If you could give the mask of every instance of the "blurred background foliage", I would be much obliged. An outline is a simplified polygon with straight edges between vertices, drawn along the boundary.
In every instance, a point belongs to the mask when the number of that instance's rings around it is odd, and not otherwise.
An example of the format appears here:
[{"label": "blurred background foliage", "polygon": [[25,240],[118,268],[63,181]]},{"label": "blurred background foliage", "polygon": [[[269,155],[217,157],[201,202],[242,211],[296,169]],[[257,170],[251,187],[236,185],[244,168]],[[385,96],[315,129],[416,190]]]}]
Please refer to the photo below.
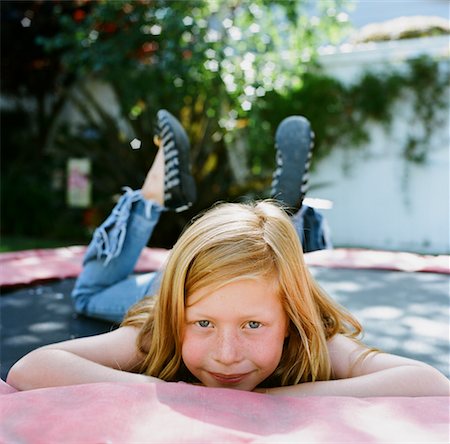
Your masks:
[{"label": "blurred background foliage", "polygon": [[[322,73],[317,61],[317,49],[320,45],[338,43],[349,30],[344,0],[250,0],[189,0],[79,1],[2,1],[2,96],[5,104],[1,111],[2,127],[2,233],[86,241],[87,232],[106,216],[123,185],[139,188],[157,150],[153,144],[154,120],[158,109],[166,108],[180,119],[191,140],[193,169],[199,191],[199,200],[187,213],[164,215],[152,240],[152,245],[170,247],[186,222],[195,214],[219,200],[235,200],[243,196],[260,198],[268,195],[275,156],[273,145],[276,127],[287,115],[302,114],[309,118],[316,133],[315,163],[339,143],[354,149],[368,138],[364,125],[367,120],[389,121],[389,106],[407,82],[396,73],[383,77],[368,74],[356,85],[349,87]],[[65,171],[67,160],[74,157],[89,157],[93,166],[93,206],[87,210],[69,209],[65,202]],[[118,106],[113,109],[95,90],[106,84],[111,88]],[[422,68],[431,76],[437,66],[423,59],[411,66],[410,79],[414,83],[414,66]],[[64,120],[62,111],[68,103],[84,118],[75,122]],[[131,150],[130,143],[135,137],[143,142],[140,150]],[[421,145],[412,143],[411,158]]]},{"label": "blurred background foliage", "polygon": [[[285,94],[293,87],[299,87],[320,43],[337,39],[345,23],[339,13],[343,1],[281,1],[277,0],[229,1],[200,0],[180,1],[155,0],[117,1],[62,1],[2,2],[2,96],[10,99],[11,106],[2,108],[2,229],[5,233],[76,238],[84,235],[86,225],[95,225],[111,207],[113,198],[124,184],[139,188],[155,153],[153,143],[154,119],[158,109],[165,108],[180,118],[190,137],[194,171],[200,192],[198,201],[189,213],[171,217],[161,224],[162,232],[154,236],[161,245],[169,245],[192,214],[218,200],[233,199],[248,192],[266,196],[274,161],[273,136],[276,125],[287,115],[296,113],[294,107],[287,107],[281,114],[270,116],[270,106],[253,106],[274,91]],[[70,157],[89,157],[93,165],[94,207],[89,212],[66,208],[64,196],[65,164]],[[105,82],[112,88],[119,105],[118,114],[104,107],[88,85],[92,81]],[[85,119],[75,125],[61,120],[61,110],[68,101],[76,107]],[[143,141],[141,150],[131,150],[129,143],[135,137]],[[263,121],[258,117],[262,108],[267,118]],[[305,13],[313,11],[315,15],[311,21]],[[243,137],[253,143],[238,143]]]}]

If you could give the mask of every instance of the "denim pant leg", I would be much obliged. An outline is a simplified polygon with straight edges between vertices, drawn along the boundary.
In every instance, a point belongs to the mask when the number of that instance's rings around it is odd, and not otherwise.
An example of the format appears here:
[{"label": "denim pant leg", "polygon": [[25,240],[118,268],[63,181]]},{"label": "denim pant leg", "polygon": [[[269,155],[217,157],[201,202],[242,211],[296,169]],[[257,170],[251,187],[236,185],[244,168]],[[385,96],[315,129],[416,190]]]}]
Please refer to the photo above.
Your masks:
[{"label": "denim pant leg", "polygon": [[331,249],[332,247],[330,232],[326,219],[314,208],[302,205],[301,209],[292,217],[292,221],[302,244],[304,254],[305,253],[323,249]]},{"label": "denim pant leg", "polygon": [[303,251],[303,252],[307,252],[305,250],[305,238],[304,227],[303,218],[305,207],[305,205],[302,205],[302,206],[298,212],[291,217],[291,220],[293,224],[302,245]]},{"label": "denim pant leg", "polygon": [[90,316],[120,323],[124,315],[131,306],[148,294],[157,289],[158,277],[158,272],[130,276],[142,250],[146,245],[159,219],[161,212],[165,209],[156,203],[144,199],[139,190],[126,189],[125,194],[121,198],[110,215],[101,226],[96,229],[83,261],[83,269],[76,282],[72,295],[76,312]]}]

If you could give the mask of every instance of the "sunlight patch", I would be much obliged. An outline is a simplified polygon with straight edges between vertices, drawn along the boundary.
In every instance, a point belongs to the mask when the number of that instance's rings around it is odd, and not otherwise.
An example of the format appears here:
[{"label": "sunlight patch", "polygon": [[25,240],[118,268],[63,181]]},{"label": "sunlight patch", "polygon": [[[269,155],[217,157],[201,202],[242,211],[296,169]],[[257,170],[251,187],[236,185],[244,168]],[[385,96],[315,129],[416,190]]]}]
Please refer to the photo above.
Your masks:
[{"label": "sunlight patch", "polygon": [[374,307],[369,307],[359,311],[360,315],[365,318],[386,319],[395,319],[401,317],[403,314],[403,310],[396,308],[388,306],[372,306]]},{"label": "sunlight patch", "polygon": [[42,322],[40,323],[35,323],[28,327],[28,330],[34,333],[50,332],[59,330],[63,330],[65,328],[65,324],[61,322]]},{"label": "sunlight patch", "polygon": [[130,142],[130,144],[132,149],[140,149],[141,145],[141,141],[139,139],[135,138]]},{"label": "sunlight patch", "polygon": [[440,339],[449,337],[449,322],[439,322],[432,320],[422,318],[415,316],[410,316],[405,318],[402,322],[402,324],[407,326],[416,334],[435,338]]}]

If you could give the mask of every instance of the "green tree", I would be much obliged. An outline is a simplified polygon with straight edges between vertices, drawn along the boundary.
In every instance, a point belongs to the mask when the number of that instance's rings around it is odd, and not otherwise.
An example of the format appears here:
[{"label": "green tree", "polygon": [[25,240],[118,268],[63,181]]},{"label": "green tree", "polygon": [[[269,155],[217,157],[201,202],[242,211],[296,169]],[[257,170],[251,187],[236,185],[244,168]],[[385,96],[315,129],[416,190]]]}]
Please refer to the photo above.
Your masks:
[{"label": "green tree", "polygon": [[[53,36],[43,35],[37,40],[49,54],[58,55],[61,63],[58,72],[58,97],[64,98],[79,110],[83,118],[77,125],[54,118],[44,144],[54,167],[63,167],[69,156],[87,156],[93,161],[95,204],[101,213],[111,206],[111,196],[117,193],[121,185],[140,186],[155,150],[152,146],[155,114],[159,108],[166,108],[180,118],[190,137],[194,170],[199,189],[199,199],[191,213],[181,215],[174,223],[163,224],[162,243],[170,244],[186,221],[194,213],[220,199],[234,199],[243,194],[256,192],[259,197],[266,194],[274,164],[273,137],[276,125],[293,109],[277,110],[277,115],[262,119],[271,113],[266,98],[301,86],[307,67],[314,64],[316,49],[321,43],[336,41],[345,29],[343,15],[344,0],[252,0],[194,0],[184,1],[148,0],[82,1],[53,4],[52,17],[58,24],[58,32]],[[110,85],[118,104],[118,109],[109,109],[95,90],[103,84]],[[142,141],[141,151],[130,150],[129,142],[136,137]]]},{"label": "green tree", "polygon": [[[70,14],[74,9],[74,2],[65,2],[59,5],[55,2],[29,1],[1,1],[0,5],[2,58],[1,59],[1,93],[2,97],[1,118],[1,229],[3,234],[42,236],[46,234],[55,235],[54,222],[60,214],[66,213],[63,194],[52,186],[54,166],[47,144],[56,125],[57,119],[65,103],[65,89],[74,80],[72,75],[62,75],[58,52],[45,52],[41,45],[36,44],[36,36],[53,37],[59,30],[58,18],[54,13],[56,7],[65,14]],[[75,224],[81,227],[80,219]],[[73,214],[69,214],[67,218],[72,219]]]}]

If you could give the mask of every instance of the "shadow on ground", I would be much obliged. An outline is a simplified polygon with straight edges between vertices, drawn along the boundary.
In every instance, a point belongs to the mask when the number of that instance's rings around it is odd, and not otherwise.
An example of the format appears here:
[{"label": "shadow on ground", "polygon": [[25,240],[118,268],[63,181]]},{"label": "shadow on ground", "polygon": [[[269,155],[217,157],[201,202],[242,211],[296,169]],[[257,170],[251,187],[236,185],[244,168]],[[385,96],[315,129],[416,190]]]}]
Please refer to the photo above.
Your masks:
[{"label": "shadow on ground", "polygon": [[71,291],[74,285],[75,279],[65,279],[67,280],[53,281],[45,284],[28,287],[2,293],[0,300],[1,335],[0,348],[1,378],[4,380],[9,369],[18,359],[30,351],[40,346],[73,338],[92,335],[109,331],[116,326],[111,323],[79,316],[74,313],[70,297]]},{"label": "shadow on ground", "polygon": [[355,315],[365,328],[364,342],[371,346],[379,348],[384,351],[424,361],[437,368],[449,378],[450,352],[449,336],[450,330],[449,320],[450,308],[450,276],[445,274],[400,272],[392,271],[312,268],[312,273],[321,285],[331,296]]}]

